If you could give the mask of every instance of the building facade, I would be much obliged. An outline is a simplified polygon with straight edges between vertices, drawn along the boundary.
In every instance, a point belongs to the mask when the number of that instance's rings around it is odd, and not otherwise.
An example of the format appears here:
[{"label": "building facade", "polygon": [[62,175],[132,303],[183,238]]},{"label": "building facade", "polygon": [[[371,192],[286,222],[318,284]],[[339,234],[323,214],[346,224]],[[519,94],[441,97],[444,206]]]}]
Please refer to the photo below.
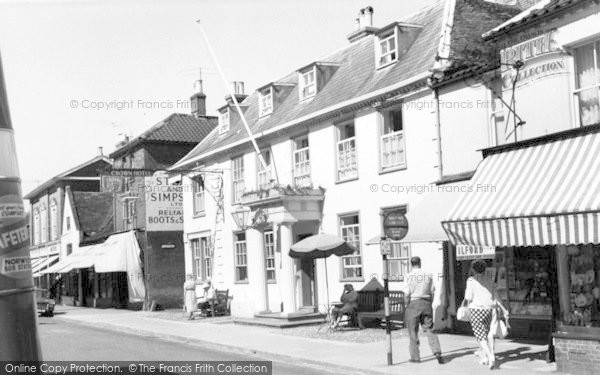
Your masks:
[{"label": "building facade", "polygon": [[[488,147],[488,128],[480,125],[472,135],[478,140],[465,148],[464,138],[450,136],[444,145],[439,124],[455,116],[452,108],[442,109],[443,101],[453,101],[454,91],[465,88],[459,84],[441,94],[429,85],[433,68],[444,70],[446,66],[439,57],[459,56],[467,44],[479,42],[481,33],[518,13],[517,8],[480,1],[441,1],[409,17],[381,28],[372,26],[372,8],[360,10],[358,29],[349,35],[350,45],[258,89],[247,97],[238,92],[219,111],[219,126],[188,155],[172,167],[172,171],[196,169],[184,177],[184,240],[186,244],[186,273],[203,280],[211,278],[218,289],[228,289],[233,297],[231,307],[233,316],[247,319],[266,312],[289,316],[300,313],[324,312],[331,301],[337,300],[343,284],[350,283],[360,290],[372,277],[381,280],[386,273],[394,290],[403,289],[411,256],[421,256],[425,270],[435,275],[438,288],[436,299],[442,306],[436,315],[436,328],[446,328],[451,320],[446,317],[450,303],[448,240],[439,223],[464,183],[457,175],[472,173],[482,157],[474,151],[479,147]],[[357,247],[357,252],[348,256],[314,260],[289,258],[289,246],[305,237],[320,232],[335,234]],[[393,242],[389,270],[383,270],[378,244],[382,233],[382,217],[391,212],[407,214],[410,233],[402,242]],[[264,164],[253,148],[234,104],[238,102],[257,142]],[[477,116],[486,121],[490,118],[490,109],[483,106]],[[239,219],[249,215],[255,225],[248,229]],[[480,89],[482,97],[490,94],[485,87]]]},{"label": "building facade", "polygon": [[143,255],[144,281],[146,288],[145,304],[148,309],[153,302],[164,307],[180,307],[183,299],[181,286],[185,280],[182,233],[183,227],[181,208],[181,187],[169,186],[167,175],[160,174],[194,148],[216,125],[217,117],[205,116],[205,96],[200,85],[196,93],[191,97],[192,115],[174,113],[132,140],[126,140],[117,145],[117,149],[109,155],[113,161],[113,172],[108,172],[103,181],[102,191],[113,191],[115,198],[115,232],[135,231]]},{"label": "building facade", "polygon": [[[497,72],[503,99],[508,102],[514,98],[510,110],[504,109],[505,124],[494,132],[496,146],[483,151],[484,158],[471,182],[472,190],[462,196],[443,224],[453,243],[479,249],[489,255],[489,270],[497,276],[497,282],[510,309],[514,330],[522,336],[549,337],[554,346],[550,353],[555,355],[559,371],[592,374],[599,368],[598,345],[600,341],[599,321],[600,271],[597,260],[599,235],[597,223],[600,207],[597,202],[598,178],[597,151],[600,98],[598,67],[600,6],[594,1],[568,1],[550,0],[539,3],[482,35],[487,42],[496,46],[502,64]],[[477,193],[475,186],[491,184],[496,188],[493,194]]]},{"label": "building facade", "polygon": [[40,272],[58,260],[61,253],[61,246],[63,214],[67,186],[73,191],[92,192],[100,192],[100,171],[110,167],[111,162],[100,150],[99,155],[86,162],[60,174],[42,184],[24,197],[29,200],[30,208],[31,257],[36,285],[45,288],[49,287],[49,276],[43,276]]}]

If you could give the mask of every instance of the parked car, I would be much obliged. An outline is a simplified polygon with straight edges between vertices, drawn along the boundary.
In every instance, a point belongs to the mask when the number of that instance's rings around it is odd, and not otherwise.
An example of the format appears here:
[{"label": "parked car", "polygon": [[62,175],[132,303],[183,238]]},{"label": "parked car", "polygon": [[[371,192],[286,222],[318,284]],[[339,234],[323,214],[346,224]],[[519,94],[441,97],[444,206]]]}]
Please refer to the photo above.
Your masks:
[{"label": "parked car", "polygon": [[37,311],[40,316],[52,317],[54,315],[55,301],[53,298],[49,298],[47,289],[43,289],[37,288],[35,293],[36,299]]}]

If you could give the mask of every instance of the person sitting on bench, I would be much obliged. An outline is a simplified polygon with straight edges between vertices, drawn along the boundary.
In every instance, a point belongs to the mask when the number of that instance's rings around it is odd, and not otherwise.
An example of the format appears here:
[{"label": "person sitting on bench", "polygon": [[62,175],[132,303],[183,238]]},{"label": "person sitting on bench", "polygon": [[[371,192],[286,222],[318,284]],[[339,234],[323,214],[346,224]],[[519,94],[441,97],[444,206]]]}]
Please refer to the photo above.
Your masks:
[{"label": "person sitting on bench", "polygon": [[339,300],[343,303],[343,307],[334,307],[332,310],[332,328],[336,328],[339,324],[339,322],[344,314],[348,314],[353,315],[358,309],[358,294],[353,288],[352,284],[345,284],[343,293]]},{"label": "person sitting on bench", "polygon": [[197,306],[199,310],[204,311],[205,311],[210,308],[210,301],[216,298],[216,293],[214,288],[213,288],[210,280],[208,280],[202,285],[203,291],[204,289],[203,296],[198,298],[197,301]]}]

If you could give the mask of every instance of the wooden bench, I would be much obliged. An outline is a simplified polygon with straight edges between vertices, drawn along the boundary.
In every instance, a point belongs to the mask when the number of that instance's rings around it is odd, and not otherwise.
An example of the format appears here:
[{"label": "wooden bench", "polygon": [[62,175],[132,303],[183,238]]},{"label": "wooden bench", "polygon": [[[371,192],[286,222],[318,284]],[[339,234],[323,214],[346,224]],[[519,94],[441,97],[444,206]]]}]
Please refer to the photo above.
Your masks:
[{"label": "wooden bench", "polygon": [[[383,291],[371,291],[367,292],[359,292],[359,308],[357,314],[357,318],[359,326],[362,330],[364,328],[363,319],[379,319],[383,321],[385,320],[384,302],[384,295]],[[400,328],[405,328],[405,312],[404,293],[400,291],[389,291],[390,319],[393,322],[399,322]]]}]

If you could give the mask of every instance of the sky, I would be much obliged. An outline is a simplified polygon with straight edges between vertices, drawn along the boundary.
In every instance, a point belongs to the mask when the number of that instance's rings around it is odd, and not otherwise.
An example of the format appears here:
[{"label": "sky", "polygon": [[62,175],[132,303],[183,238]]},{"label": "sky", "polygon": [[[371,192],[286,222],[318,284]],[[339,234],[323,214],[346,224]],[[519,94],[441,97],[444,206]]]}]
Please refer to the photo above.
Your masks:
[{"label": "sky", "polygon": [[216,109],[224,105],[227,88],[209,52],[196,20],[200,20],[228,82],[243,81],[248,93],[348,44],[346,36],[354,30],[354,21],[360,9],[370,5],[374,8],[373,26],[384,26],[436,1],[426,0],[196,0],[10,1],[0,1],[0,46],[24,194],[50,178],[96,156],[100,146],[108,155],[123,134],[134,137],[173,113],[190,113],[189,98],[193,93],[193,83],[202,75],[208,115],[216,115]]}]

